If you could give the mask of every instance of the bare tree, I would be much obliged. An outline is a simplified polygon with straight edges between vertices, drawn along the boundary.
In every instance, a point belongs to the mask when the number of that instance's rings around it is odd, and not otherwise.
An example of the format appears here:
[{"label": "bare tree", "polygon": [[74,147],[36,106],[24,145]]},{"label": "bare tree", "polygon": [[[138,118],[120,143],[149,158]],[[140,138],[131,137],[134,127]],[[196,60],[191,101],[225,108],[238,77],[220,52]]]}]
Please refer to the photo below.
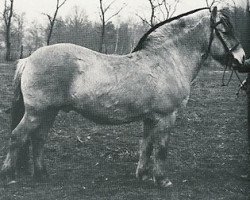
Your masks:
[{"label": "bare tree", "polygon": [[100,43],[99,52],[103,52],[103,47],[105,42],[106,26],[109,21],[113,18],[119,14],[126,5],[127,4],[122,4],[124,5],[117,10],[117,11],[112,14],[108,15],[107,14],[110,9],[115,2],[116,0],[111,1],[108,5],[105,6],[103,2],[103,0],[99,0],[100,11],[101,27]]},{"label": "bare tree", "polygon": [[5,27],[4,34],[5,39],[6,53],[5,57],[6,61],[10,61],[11,59],[11,40],[10,42],[11,36],[11,25],[13,14],[13,8],[14,0],[9,0],[9,4],[8,5],[7,0],[5,0],[3,15],[4,23]]},{"label": "bare tree", "polygon": [[30,27],[26,29],[25,40],[24,39],[24,44],[28,50],[30,55],[34,50],[35,50],[44,45],[44,39],[45,37],[44,32],[44,28],[39,24],[35,21],[33,21]]},{"label": "bare tree", "polygon": [[158,22],[163,21],[173,16],[176,11],[177,6],[180,1],[181,0],[175,0],[171,1],[167,0],[148,0],[148,3],[149,1],[151,11],[149,20],[138,15],[137,16],[141,18],[142,21],[152,27]]},{"label": "bare tree", "polygon": [[[12,51],[15,50],[16,55],[19,51],[20,52],[19,57],[20,58],[24,57],[23,56],[23,46],[24,32],[25,26],[24,28],[24,23],[25,13],[21,13],[21,14],[14,13],[13,18],[11,34],[11,40],[12,44],[11,47]],[[13,51],[12,54],[13,56]]]},{"label": "bare tree", "polygon": [[227,6],[231,6],[232,4],[231,3],[235,4],[234,5],[234,9],[236,6],[235,1],[233,0],[227,1],[229,0],[212,0],[208,1],[210,0],[205,0],[206,2],[207,7],[211,8],[210,9],[215,6],[219,4],[226,4]]},{"label": "bare tree", "polygon": [[47,37],[47,41],[46,42],[48,46],[50,44],[50,40],[52,35],[53,29],[56,19],[59,9],[65,4],[67,0],[63,0],[61,3],[60,0],[57,0],[56,9],[53,15],[54,16],[48,15],[50,14],[42,13],[47,16],[49,21],[49,28]]},{"label": "bare tree", "polygon": [[212,0],[210,4],[209,0],[206,0],[206,3],[207,7],[211,7],[210,8],[217,2],[219,1],[216,0]]},{"label": "bare tree", "polygon": [[247,4],[246,9],[249,14],[250,12],[250,0],[247,0]]}]

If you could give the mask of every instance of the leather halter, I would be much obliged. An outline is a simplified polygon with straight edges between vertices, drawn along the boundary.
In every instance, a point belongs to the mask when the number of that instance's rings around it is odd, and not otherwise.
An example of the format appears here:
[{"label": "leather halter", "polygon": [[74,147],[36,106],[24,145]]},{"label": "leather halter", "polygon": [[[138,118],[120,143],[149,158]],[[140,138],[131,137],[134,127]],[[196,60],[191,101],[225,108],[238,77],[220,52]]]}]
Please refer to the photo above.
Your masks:
[{"label": "leather halter", "polygon": [[[227,86],[231,80],[233,73],[235,73],[241,84],[242,82],[240,78],[235,70],[232,66],[234,57],[233,57],[232,53],[240,44],[238,40],[237,39],[237,43],[231,48],[227,45],[220,32],[217,27],[219,24],[223,23],[222,20],[215,22],[211,17],[210,25],[211,31],[210,35],[208,48],[205,54],[202,55],[202,63],[207,59],[210,53],[212,44],[214,37],[214,32],[222,44],[226,53],[226,58],[225,56],[226,62],[222,79],[222,86]],[[225,82],[225,73],[228,67],[231,67],[232,71],[229,79],[226,84]]]},{"label": "leather halter", "polygon": [[202,56],[202,60],[205,61],[208,57],[210,53],[211,48],[214,37],[214,32],[219,39],[223,46],[225,50],[227,55],[226,54],[227,61],[228,63],[232,61],[233,55],[232,57],[232,53],[240,44],[237,40],[237,43],[231,48],[230,49],[221,35],[220,31],[218,30],[217,26],[222,23],[221,19],[219,22],[214,22],[211,18],[211,22],[210,26],[211,30],[209,42],[208,48],[205,54]]}]

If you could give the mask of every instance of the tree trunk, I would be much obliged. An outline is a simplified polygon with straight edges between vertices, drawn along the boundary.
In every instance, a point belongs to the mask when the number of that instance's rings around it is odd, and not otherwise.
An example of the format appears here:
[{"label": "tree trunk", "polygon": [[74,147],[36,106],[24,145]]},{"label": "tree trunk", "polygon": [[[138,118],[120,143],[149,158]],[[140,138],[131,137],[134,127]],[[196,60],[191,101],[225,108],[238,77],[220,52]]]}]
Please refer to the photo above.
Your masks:
[{"label": "tree trunk", "polygon": [[20,57],[18,58],[22,59],[23,57],[23,45],[21,45],[20,53]]},{"label": "tree trunk", "polygon": [[[247,107],[248,111],[247,115],[248,123],[248,168],[247,166],[248,172],[247,172],[248,174],[248,178],[250,178],[250,73],[248,73],[247,80]],[[247,15],[248,19],[246,20],[250,20],[250,0],[247,0],[247,8],[246,6]],[[248,29],[250,28],[250,24],[248,24]],[[249,47],[250,44],[246,45]]]},{"label": "tree trunk", "polygon": [[8,7],[5,0],[5,4],[4,11],[3,15],[5,23],[5,41],[6,49],[6,53],[5,57],[6,61],[10,61],[11,59],[11,44],[10,40],[11,38],[10,34],[11,30],[11,22],[13,14],[13,4],[14,0],[10,0],[10,6]]},{"label": "tree trunk", "polygon": [[119,37],[119,26],[117,26],[116,39],[116,41],[114,53],[117,54],[118,49]]},{"label": "tree trunk", "polygon": [[6,53],[5,57],[6,61],[10,61],[11,59],[11,48],[10,37],[8,33],[6,36]]},{"label": "tree trunk", "polygon": [[53,29],[53,28],[52,24],[50,28],[49,27],[49,32],[47,37],[47,41],[46,42],[47,46],[50,45],[50,42]]},{"label": "tree trunk", "polygon": [[100,43],[99,52],[103,53],[101,52],[103,52],[103,47],[105,38],[105,34],[106,30],[105,31],[106,28],[105,19],[103,19],[101,30],[101,34]]}]

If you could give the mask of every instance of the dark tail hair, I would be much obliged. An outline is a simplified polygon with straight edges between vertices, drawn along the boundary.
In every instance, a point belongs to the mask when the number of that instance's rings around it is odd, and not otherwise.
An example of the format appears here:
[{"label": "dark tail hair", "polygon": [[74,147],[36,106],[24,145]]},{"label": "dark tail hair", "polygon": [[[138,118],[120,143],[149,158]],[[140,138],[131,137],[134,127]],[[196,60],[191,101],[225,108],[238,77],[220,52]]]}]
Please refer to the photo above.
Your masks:
[{"label": "dark tail hair", "polygon": [[24,68],[26,61],[25,63],[25,59],[23,59],[18,61],[17,67],[13,83],[14,95],[13,95],[11,111],[11,127],[10,125],[11,131],[15,129],[16,127],[20,122],[23,117],[25,109],[24,106],[23,95],[21,89],[21,78],[22,72]]}]

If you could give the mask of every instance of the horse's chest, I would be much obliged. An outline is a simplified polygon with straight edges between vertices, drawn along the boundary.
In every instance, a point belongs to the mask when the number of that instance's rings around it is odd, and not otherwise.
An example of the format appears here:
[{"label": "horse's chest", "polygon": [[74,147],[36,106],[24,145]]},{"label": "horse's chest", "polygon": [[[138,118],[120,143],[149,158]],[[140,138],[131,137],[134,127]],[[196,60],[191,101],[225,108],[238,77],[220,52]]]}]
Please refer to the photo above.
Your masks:
[{"label": "horse's chest", "polygon": [[185,106],[190,93],[190,85],[188,81],[182,78],[182,79],[179,78],[175,76],[167,77],[163,79],[158,81],[157,88],[157,90],[154,103],[154,108],[159,112],[163,112],[161,113],[167,112],[167,113],[175,109],[184,105]]}]

